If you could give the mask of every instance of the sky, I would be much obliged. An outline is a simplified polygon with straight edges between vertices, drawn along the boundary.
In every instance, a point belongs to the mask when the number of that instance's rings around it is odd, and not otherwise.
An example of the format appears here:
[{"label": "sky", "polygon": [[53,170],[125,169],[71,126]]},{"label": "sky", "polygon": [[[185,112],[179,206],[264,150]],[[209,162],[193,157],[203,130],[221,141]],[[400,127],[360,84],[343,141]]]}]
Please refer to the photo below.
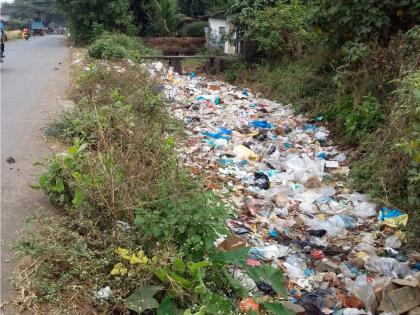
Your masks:
[{"label": "sky", "polygon": [[13,0],[0,0],[0,3],[8,2],[9,3],[15,1]]}]

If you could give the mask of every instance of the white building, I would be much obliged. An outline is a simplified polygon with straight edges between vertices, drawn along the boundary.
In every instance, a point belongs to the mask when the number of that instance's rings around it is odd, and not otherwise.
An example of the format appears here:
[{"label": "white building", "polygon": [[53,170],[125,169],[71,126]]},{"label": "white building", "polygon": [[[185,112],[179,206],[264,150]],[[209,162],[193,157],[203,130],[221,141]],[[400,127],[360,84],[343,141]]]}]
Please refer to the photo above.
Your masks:
[{"label": "white building", "polygon": [[[206,31],[206,35],[207,43],[208,48],[212,48],[219,47],[223,49],[225,54],[235,55],[237,51],[235,44],[235,40],[236,36],[235,29],[234,25],[227,20],[223,13],[217,14],[209,18],[209,26]],[[228,38],[234,39],[229,42]]]}]

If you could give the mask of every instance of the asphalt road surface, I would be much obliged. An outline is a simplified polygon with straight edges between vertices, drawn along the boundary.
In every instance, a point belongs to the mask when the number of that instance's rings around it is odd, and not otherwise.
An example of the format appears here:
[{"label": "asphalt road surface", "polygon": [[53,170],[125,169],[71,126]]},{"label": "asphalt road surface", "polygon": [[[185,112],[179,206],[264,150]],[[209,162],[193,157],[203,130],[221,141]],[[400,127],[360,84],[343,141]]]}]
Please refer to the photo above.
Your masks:
[{"label": "asphalt road surface", "polygon": [[[49,207],[48,201],[41,191],[32,189],[29,184],[36,183],[36,175],[43,171],[42,167],[33,165],[36,161],[41,161],[50,154],[51,150],[42,133],[42,129],[60,108],[58,97],[64,99],[68,85],[69,50],[64,36],[55,35],[31,37],[29,41],[21,40],[6,42],[5,53],[6,57],[1,65],[1,175],[1,296],[2,304],[7,302],[15,293],[8,280],[16,264],[13,254],[7,245],[18,237],[24,227],[25,220],[33,213],[39,211],[48,211]],[[3,310],[5,314],[14,314],[7,305]],[[10,164],[6,161],[11,156],[15,162]]]}]

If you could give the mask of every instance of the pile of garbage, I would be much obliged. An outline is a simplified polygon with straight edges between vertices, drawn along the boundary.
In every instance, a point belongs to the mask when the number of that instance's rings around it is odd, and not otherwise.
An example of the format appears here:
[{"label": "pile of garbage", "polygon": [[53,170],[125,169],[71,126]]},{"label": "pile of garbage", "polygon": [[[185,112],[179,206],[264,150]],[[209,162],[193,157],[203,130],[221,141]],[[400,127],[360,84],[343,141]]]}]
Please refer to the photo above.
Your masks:
[{"label": "pile of garbage", "polygon": [[[401,314],[410,311],[410,315],[419,314],[420,298],[419,283],[420,255],[414,252],[409,254],[401,248],[404,235],[400,229],[407,224],[408,215],[402,211],[377,204],[366,195],[350,190],[347,178],[349,170],[346,153],[339,151],[329,138],[329,132],[323,125],[323,116],[310,120],[293,112],[292,108],[261,98],[250,91],[221,82],[211,82],[195,74],[181,75],[165,69],[161,63],[145,65],[161,83],[174,115],[185,124],[187,136],[179,154],[183,163],[191,168],[192,173],[207,179],[208,185],[232,210],[232,218],[225,222],[233,234],[218,240],[218,246],[227,251],[249,246],[248,265],[253,266],[268,263],[284,272],[290,297],[287,307],[300,314]],[[248,290],[250,297],[267,292],[237,268],[233,275]]]}]

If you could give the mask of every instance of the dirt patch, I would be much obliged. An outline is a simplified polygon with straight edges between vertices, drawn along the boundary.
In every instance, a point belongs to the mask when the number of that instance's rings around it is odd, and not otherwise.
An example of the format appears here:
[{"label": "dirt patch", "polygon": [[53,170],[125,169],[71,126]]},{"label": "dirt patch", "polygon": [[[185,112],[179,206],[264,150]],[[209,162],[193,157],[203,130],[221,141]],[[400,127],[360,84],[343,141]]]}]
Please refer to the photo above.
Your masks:
[{"label": "dirt patch", "polygon": [[159,37],[149,37],[144,39],[144,43],[151,48],[165,52],[172,53],[178,53],[193,54],[197,52],[201,49],[205,47],[206,40],[205,37]]}]

